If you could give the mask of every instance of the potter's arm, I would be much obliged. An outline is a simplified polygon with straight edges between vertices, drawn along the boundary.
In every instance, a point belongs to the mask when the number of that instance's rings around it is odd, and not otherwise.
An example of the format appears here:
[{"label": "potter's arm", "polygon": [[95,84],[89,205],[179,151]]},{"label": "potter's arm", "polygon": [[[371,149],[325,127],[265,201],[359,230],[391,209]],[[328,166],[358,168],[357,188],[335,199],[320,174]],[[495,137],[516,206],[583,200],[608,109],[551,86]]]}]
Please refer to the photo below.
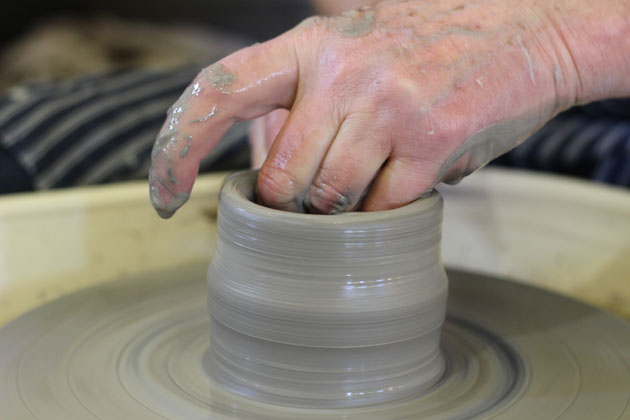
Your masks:
[{"label": "potter's arm", "polygon": [[154,148],[150,175],[152,203],[162,215],[169,216],[186,201],[200,163],[234,122],[256,118],[279,108],[288,110],[278,123],[279,130],[258,178],[258,198],[269,206],[289,210],[336,212],[356,208],[365,189],[370,188],[362,203],[364,210],[378,210],[401,206],[415,199],[439,182],[456,180],[516,145],[559,112],[574,105],[603,98],[630,96],[630,0],[553,0],[542,2],[535,0],[443,0],[435,2],[412,0],[404,2],[388,1],[330,18],[312,18],[273,40],[238,51],[202,71],[171,110]]}]

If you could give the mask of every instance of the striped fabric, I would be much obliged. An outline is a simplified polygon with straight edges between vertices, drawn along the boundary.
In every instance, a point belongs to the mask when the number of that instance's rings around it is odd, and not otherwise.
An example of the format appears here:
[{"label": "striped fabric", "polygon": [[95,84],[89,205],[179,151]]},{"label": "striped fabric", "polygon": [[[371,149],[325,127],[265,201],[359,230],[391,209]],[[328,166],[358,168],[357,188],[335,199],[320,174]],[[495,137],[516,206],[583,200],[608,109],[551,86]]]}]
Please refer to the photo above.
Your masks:
[{"label": "striped fabric", "polygon": [[[58,83],[41,83],[15,88],[0,98],[0,193],[101,183],[146,177],[153,143],[166,115],[166,111],[197,73],[197,67],[161,72],[142,70],[133,70],[90,76]],[[556,117],[518,148],[496,160],[493,164],[573,175],[630,188],[630,100],[613,100],[572,109]],[[230,131],[201,166],[202,171],[247,168],[249,156],[245,125],[239,124]]]},{"label": "striped fabric", "polygon": [[[0,174],[5,177],[9,159],[13,159],[27,177],[32,189],[44,189],[101,183],[145,177],[148,171],[151,148],[165,117],[167,108],[176,100],[198,71],[197,67],[161,72],[142,70],[130,70],[55,83],[39,83],[13,89],[0,99],[0,163]],[[234,127],[202,165],[202,170],[247,166],[248,156],[245,126],[241,124]],[[5,179],[0,184],[11,182]]]},{"label": "striped fabric", "polygon": [[630,99],[620,99],[593,103],[585,106],[574,108],[559,115],[544,126],[519,147],[496,160],[493,164],[563,174],[586,178],[599,182],[621,186],[630,187]]}]

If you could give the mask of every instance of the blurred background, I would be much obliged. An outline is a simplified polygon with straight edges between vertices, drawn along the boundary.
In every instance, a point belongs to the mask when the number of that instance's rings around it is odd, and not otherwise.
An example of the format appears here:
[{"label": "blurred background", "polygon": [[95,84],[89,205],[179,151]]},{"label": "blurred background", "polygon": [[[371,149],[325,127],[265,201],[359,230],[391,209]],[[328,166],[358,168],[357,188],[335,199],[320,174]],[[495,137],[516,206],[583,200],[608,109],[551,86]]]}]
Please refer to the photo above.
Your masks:
[{"label": "blurred background", "polygon": [[[59,77],[80,71],[139,65],[165,66],[184,63],[185,52],[196,54],[203,49],[202,40],[212,40],[213,34],[220,43],[231,34],[239,40],[262,41],[285,31],[314,12],[307,0],[182,0],[174,2],[162,0],[152,1],[93,0],[89,1],[69,0],[46,1],[27,0],[6,2],[3,7],[1,31],[2,65],[0,69],[2,88],[34,77],[47,75]],[[185,51],[173,51],[174,44]],[[205,45],[212,52],[214,46]],[[33,63],[43,68],[32,68]]]}]

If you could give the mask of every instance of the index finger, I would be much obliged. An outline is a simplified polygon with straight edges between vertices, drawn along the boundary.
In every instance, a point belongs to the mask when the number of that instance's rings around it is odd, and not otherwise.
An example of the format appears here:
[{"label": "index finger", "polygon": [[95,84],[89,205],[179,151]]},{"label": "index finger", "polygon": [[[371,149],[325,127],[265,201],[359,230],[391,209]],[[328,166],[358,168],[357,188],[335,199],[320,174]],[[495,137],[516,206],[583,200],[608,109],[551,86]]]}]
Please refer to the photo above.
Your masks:
[{"label": "index finger", "polygon": [[256,118],[280,107],[289,108],[295,96],[297,77],[297,66],[294,50],[285,35],[270,41],[243,49],[202,70],[168,112],[166,120],[153,147],[149,177],[151,202],[161,217],[168,218],[187,201],[197,175],[201,160],[207,156],[227,131],[236,122]]}]

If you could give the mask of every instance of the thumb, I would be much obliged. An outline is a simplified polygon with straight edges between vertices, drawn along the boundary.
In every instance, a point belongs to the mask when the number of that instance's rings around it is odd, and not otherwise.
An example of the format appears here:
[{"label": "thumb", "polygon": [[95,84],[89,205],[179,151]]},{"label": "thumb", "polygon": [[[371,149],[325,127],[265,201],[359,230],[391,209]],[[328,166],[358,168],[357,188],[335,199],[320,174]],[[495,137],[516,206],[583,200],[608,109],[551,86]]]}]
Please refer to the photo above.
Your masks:
[{"label": "thumb", "polygon": [[291,32],[270,41],[243,49],[202,70],[168,112],[167,118],[154,145],[151,158],[152,162],[149,175],[151,202],[161,217],[168,218],[186,202],[195,181],[201,160],[207,156],[227,131],[235,122],[253,119],[280,107],[289,108],[294,100],[297,82],[297,63],[292,42],[290,42]]}]

